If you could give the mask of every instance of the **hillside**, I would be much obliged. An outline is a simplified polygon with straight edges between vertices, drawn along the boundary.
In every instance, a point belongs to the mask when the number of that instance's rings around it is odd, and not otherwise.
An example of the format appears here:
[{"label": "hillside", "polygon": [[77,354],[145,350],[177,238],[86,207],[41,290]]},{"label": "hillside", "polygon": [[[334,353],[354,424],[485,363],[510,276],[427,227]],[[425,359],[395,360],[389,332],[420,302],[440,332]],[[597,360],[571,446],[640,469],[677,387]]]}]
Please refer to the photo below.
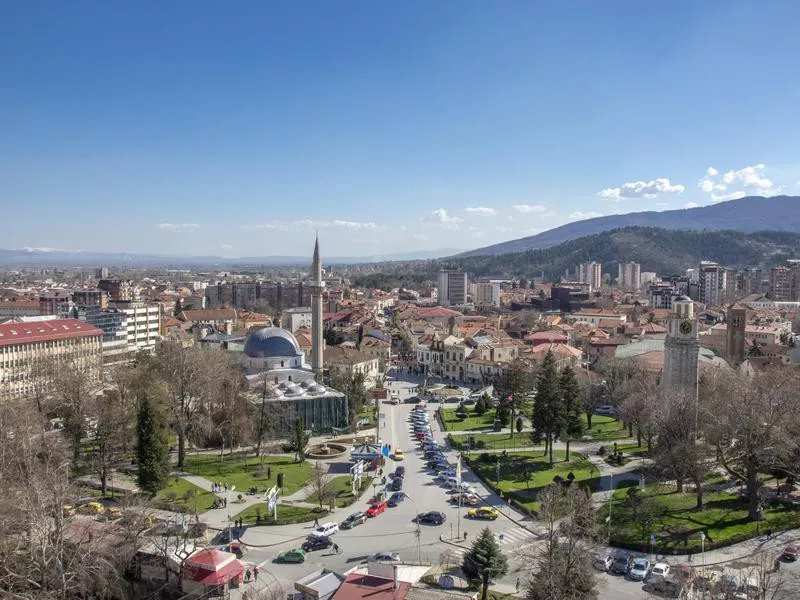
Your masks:
[{"label": "hillside", "polygon": [[561,278],[567,269],[573,270],[580,262],[596,261],[603,263],[603,271],[615,274],[618,262],[639,262],[643,271],[653,271],[660,274],[680,273],[689,268],[698,266],[701,260],[712,260],[730,268],[757,267],[768,268],[788,258],[800,258],[800,233],[773,231],[764,231],[747,234],[733,231],[681,231],[644,227],[628,227],[580,238],[547,248],[515,253],[496,254],[481,256],[455,257],[447,261],[448,266],[457,266],[469,272],[472,277],[481,276],[509,277],[516,276],[534,277],[544,273],[547,278]]},{"label": "hillside", "polygon": [[735,231],[749,233],[760,231],[800,231],[800,196],[777,196],[768,198],[760,197],[751,197],[695,208],[657,212],[653,211],[604,216],[570,223],[536,235],[500,243],[461,254],[460,257],[500,254],[545,248],[594,234],[631,226],[684,230]]}]

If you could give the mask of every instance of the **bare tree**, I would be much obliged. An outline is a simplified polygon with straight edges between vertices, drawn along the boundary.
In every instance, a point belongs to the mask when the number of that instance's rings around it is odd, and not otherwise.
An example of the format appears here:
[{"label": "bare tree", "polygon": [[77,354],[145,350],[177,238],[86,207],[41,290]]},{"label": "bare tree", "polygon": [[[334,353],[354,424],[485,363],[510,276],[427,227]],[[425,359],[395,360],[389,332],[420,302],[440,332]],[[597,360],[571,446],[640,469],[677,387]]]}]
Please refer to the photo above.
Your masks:
[{"label": "bare tree", "polygon": [[316,462],[312,474],[311,482],[312,496],[318,501],[320,510],[324,507],[324,503],[329,500],[333,492],[333,488],[332,481],[325,466],[320,462]]},{"label": "bare tree", "polygon": [[580,487],[565,487],[558,485],[551,485],[543,490],[538,497],[541,502],[539,521],[544,527],[544,544],[531,561],[534,567],[525,600],[550,600],[554,598],[563,598],[573,600],[592,600],[598,597],[596,578],[590,563],[596,530],[596,519],[590,495]]},{"label": "bare tree", "polygon": [[220,443],[220,459],[223,459],[226,443],[231,453],[235,445],[240,445],[248,440],[251,431],[250,406],[246,398],[247,382],[234,364],[227,361],[220,370],[217,379],[209,382],[211,390],[207,413],[214,432]]},{"label": "bare tree", "polygon": [[513,437],[517,414],[525,404],[534,388],[535,376],[532,365],[528,362],[520,359],[516,359],[500,372],[493,382],[494,388],[500,399],[501,404],[510,412],[509,426],[510,430],[510,437]]},{"label": "bare tree", "polygon": [[721,465],[731,476],[743,484],[748,502],[748,519],[762,520],[763,494],[759,473],[776,470],[794,471],[793,461],[797,454],[798,439],[793,435],[797,430],[800,413],[797,409],[796,395],[798,376],[791,371],[775,371],[759,374],[751,378],[725,373],[704,382],[703,404],[708,421],[705,434]]},{"label": "bare tree", "polygon": [[92,455],[94,469],[100,481],[103,496],[107,495],[109,476],[117,461],[134,436],[135,405],[125,403],[119,391],[112,389],[92,398],[90,404],[90,410],[96,420],[96,425]]}]

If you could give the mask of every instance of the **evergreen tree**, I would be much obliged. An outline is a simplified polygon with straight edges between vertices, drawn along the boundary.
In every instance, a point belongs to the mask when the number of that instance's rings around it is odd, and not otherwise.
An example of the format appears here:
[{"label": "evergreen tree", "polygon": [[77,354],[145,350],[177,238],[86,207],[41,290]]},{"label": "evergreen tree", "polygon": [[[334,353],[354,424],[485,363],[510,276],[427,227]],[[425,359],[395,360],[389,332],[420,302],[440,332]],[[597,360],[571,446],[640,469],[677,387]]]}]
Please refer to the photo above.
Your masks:
[{"label": "evergreen tree", "polygon": [[474,412],[478,415],[482,415],[486,412],[488,408],[487,401],[485,398],[488,394],[483,394],[477,401],[474,408]]},{"label": "evergreen tree", "polygon": [[559,385],[562,397],[563,415],[563,427],[562,434],[566,441],[566,449],[567,461],[570,457],[570,441],[573,439],[580,439],[584,431],[583,421],[581,417],[582,411],[582,393],[574,372],[571,366],[566,366],[562,371],[559,380]]},{"label": "evergreen tree", "polygon": [[564,418],[563,404],[555,358],[552,352],[548,351],[544,358],[541,370],[538,378],[532,418],[535,440],[538,440],[541,436],[545,437],[547,445],[546,452],[549,448],[549,463],[553,465],[553,441],[556,435],[562,431]]},{"label": "evergreen tree", "polygon": [[304,459],[306,446],[308,443],[309,437],[306,432],[304,419],[301,417],[295,421],[295,427],[293,444],[296,455],[296,459],[300,461]]},{"label": "evergreen tree", "polygon": [[137,446],[136,450],[137,462],[137,477],[139,488],[153,495],[165,485],[170,470],[169,455],[169,439],[164,415],[154,403],[148,390],[143,390],[139,393],[138,404],[137,429]]},{"label": "evergreen tree", "polygon": [[481,600],[488,600],[489,584],[491,580],[505,575],[508,570],[508,563],[494,535],[489,528],[484,528],[472,545],[470,551],[463,555],[462,569],[466,577],[473,582],[480,582],[482,587]]}]

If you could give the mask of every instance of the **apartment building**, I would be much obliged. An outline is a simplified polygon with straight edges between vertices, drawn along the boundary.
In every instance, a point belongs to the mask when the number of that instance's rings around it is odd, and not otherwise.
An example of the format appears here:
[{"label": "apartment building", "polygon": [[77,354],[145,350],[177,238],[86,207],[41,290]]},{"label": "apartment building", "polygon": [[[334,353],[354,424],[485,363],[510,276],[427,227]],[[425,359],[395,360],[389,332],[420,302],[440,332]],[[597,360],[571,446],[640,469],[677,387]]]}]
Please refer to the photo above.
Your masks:
[{"label": "apartment building", "polygon": [[641,267],[639,263],[629,262],[631,263],[619,263],[618,268],[618,283],[619,287],[625,290],[639,290],[641,285]]},{"label": "apartment building", "polygon": [[29,323],[9,323],[0,325],[0,400],[6,400],[47,389],[58,369],[84,370],[89,382],[100,383],[102,371],[102,330],[76,319],[54,319]]},{"label": "apartment building", "polygon": [[698,300],[709,306],[718,306],[722,305],[726,302],[728,294],[728,274],[727,269],[714,262],[708,261],[702,261],[700,267],[698,275],[699,281],[698,296]]},{"label": "apartment building", "polygon": [[477,305],[485,305],[500,306],[500,282],[479,282],[475,284],[475,294],[474,303]]},{"label": "apartment building", "polygon": [[577,273],[579,282],[589,284],[592,291],[600,288],[602,283],[602,264],[593,261],[588,263],[582,263],[578,266]]}]

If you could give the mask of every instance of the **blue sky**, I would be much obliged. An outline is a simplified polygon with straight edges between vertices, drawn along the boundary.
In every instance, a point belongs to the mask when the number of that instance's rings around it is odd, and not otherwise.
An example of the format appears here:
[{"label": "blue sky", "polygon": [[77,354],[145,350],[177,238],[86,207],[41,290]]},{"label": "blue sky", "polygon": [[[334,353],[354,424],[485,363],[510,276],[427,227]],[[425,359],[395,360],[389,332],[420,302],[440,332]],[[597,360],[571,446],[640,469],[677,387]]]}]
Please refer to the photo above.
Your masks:
[{"label": "blue sky", "polygon": [[378,2],[303,1],[195,2],[10,2],[0,6],[0,202],[6,226],[0,246],[242,256],[308,253],[318,228],[325,254],[346,256],[443,248],[471,248],[524,236],[588,216],[709,204],[743,195],[800,194],[800,80],[797,76],[799,2],[678,1]]}]

